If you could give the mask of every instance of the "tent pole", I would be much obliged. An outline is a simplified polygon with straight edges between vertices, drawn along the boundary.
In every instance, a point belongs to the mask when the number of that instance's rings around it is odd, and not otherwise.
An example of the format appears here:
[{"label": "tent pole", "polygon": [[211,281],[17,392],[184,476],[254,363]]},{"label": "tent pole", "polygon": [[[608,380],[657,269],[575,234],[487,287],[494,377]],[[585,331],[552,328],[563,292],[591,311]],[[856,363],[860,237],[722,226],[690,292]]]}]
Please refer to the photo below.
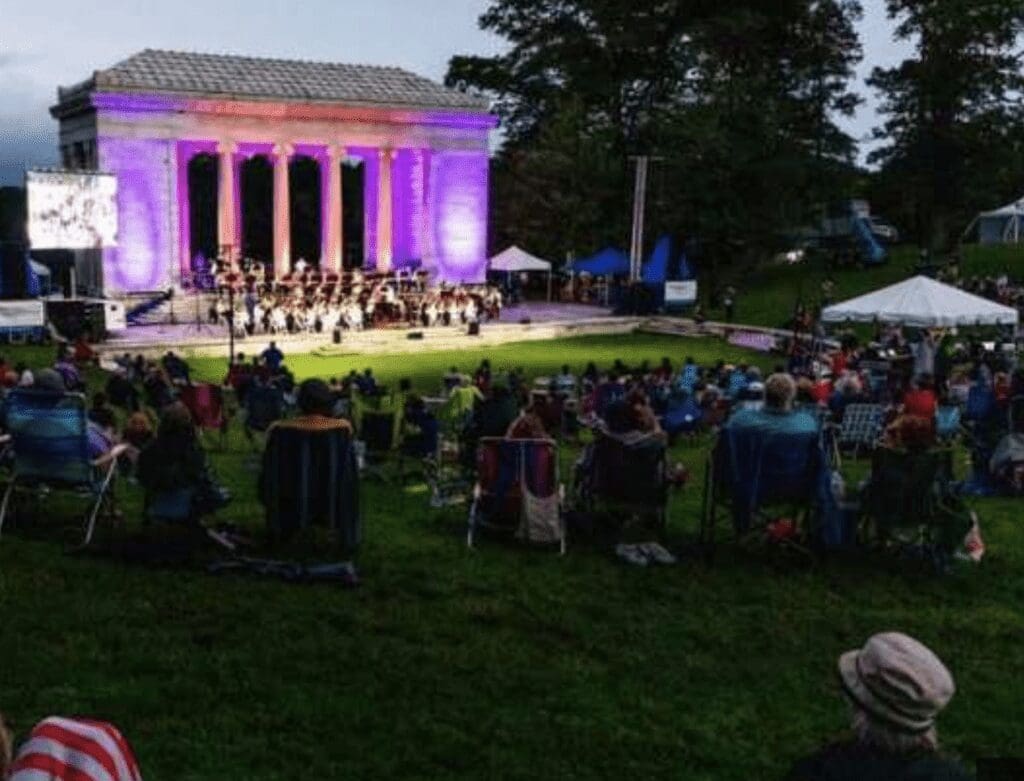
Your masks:
[{"label": "tent pole", "polygon": [[550,269],[548,272],[547,299],[548,303],[551,303],[552,299],[552,273]]}]

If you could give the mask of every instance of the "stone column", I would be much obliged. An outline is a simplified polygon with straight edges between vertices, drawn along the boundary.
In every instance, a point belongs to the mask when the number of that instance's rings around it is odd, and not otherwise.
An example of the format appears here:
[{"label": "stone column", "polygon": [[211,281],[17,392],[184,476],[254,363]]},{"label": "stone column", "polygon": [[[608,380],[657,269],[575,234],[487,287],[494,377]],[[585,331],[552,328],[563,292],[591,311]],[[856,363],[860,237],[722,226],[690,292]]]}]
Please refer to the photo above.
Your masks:
[{"label": "stone column", "polygon": [[377,272],[386,273],[390,272],[393,255],[393,217],[392,194],[392,166],[395,156],[394,149],[381,148],[379,152],[380,169],[379,174],[377,238]]},{"label": "stone column", "polygon": [[274,147],[273,225],[274,276],[279,279],[291,271],[290,230],[290,199],[289,164],[293,149],[290,144],[279,144]]},{"label": "stone column", "polygon": [[328,273],[337,273],[341,271],[343,264],[342,174],[341,163],[345,156],[345,148],[330,144],[321,160],[321,191],[325,200],[323,210],[321,271]]},{"label": "stone column", "polygon": [[422,208],[421,241],[420,241],[423,269],[433,272],[437,265],[434,250],[434,230],[432,214],[431,193],[431,174],[432,154],[430,148],[421,149],[422,170],[422,195],[423,199]]},{"label": "stone column", "polygon": [[235,175],[236,169],[234,158],[237,148],[235,142],[226,142],[219,143],[217,149],[219,158],[218,193],[218,243],[221,247],[227,245],[235,249],[236,237],[236,217],[235,196],[236,190]]},{"label": "stone column", "polygon": [[178,211],[179,249],[179,281],[186,275],[191,274],[191,221],[188,172],[192,154],[191,149],[180,142],[177,146],[177,158],[178,176],[177,191]]}]

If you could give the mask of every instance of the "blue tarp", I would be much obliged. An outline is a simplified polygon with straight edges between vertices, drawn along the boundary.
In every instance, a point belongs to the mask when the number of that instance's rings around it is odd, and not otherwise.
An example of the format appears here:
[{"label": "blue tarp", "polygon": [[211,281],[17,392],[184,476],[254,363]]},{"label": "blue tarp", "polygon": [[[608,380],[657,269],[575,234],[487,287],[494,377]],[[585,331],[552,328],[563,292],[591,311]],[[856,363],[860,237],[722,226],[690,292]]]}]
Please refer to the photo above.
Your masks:
[{"label": "blue tarp", "polygon": [[41,285],[39,277],[32,265],[29,253],[25,251],[22,256],[23,268],[23,282],[19,285],[20,281],[17,274],[3,274],[0,278],[0,298],[8,299],[37,298],[41,293]]},{"label": "blue tarp", "polygon": [[670,236],[664,236],[658,242],[649,260],[643,267],[642,279],[644,283],[651,285],[663,285],[667,279],[669,258],[671,250],[671,240]]},{"label": "blue tarp", "polygon": [[576,260],[569,264],[568,269],[577,274],[585,272],[597,276],[622,275],[629,273],[630,265],[627,254],[617,249],[609,247],[588,258]]}]

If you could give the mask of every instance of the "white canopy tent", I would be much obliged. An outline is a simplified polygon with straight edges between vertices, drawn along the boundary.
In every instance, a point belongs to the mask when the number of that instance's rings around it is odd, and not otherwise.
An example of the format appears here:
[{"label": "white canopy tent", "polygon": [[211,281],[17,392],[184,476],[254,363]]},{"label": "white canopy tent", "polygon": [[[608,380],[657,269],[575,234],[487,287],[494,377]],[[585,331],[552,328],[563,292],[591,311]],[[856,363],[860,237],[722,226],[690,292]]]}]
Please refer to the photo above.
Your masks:
[{"label": "white canopy tent", "polygon": [[541,272],[546,273],[548,282],[547,298],[550,302],[552,295],[552,263],[536,257],[515,246],[512,246],[490,259],[489,264],[490,270],[504,272],[508,274],[524,272]]},{"label": "white canopy tent", "polygon": [[976,228],[979,244],[1017,244],[1024,241],[1024,197],[1015,202],[995,210],[979,213],[964,232],[965,237],[972,235]]},{"label": "white canopy tent", "polygon": [[826,322],[872,322],[876,320],[921,328],[984,325],[1016,325],[1020,319],[1017,310],[968,293],[924,276],[917,276],[902,282],[824,309],[821,318]]}]

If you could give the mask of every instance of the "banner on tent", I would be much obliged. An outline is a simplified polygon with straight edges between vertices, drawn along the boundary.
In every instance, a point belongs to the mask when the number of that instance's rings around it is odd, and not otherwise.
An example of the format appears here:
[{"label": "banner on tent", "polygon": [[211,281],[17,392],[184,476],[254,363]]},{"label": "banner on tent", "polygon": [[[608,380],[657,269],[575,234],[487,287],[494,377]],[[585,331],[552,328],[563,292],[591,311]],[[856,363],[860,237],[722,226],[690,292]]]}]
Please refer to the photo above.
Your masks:
[{"label": "banner on tent", "polygon": [[0,302],[0,329],[41,327],[45,325],[45,310],[43,300],[10,300]]},{"label": "banner on tent", "polygon": [[671,281],[665,283],[665,301],[666,305],[672,305],[691,304],[696,302],[697,298],[697,280],[687,280],[685,281]]}]

